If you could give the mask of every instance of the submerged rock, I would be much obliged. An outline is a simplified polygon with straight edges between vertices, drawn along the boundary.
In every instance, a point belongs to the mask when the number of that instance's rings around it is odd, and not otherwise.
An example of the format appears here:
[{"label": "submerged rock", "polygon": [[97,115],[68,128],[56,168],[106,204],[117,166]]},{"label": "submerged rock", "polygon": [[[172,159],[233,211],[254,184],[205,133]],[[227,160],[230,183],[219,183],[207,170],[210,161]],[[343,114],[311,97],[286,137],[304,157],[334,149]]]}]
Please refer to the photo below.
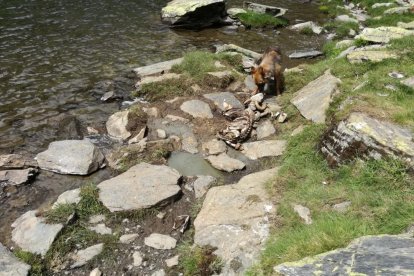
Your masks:
[{"label": "submerged rock", "polygon": [[346,248],[335,250],[312,257],[308,257],[296,262],[285,263],[274,267],[274,271],[280,275],[292,276],[301,275],[319,275],[323,276],[338,275],[378,275],[378,273],[382,275],[414,275],[414,241],[412,234],[394,235],[367,236],[356,239]]},{"label": "submerged rock", "polygon": [[33,210],[27,212],[21,216],[12,224],[12,228],[14,228],[12,232],[12,239],[20,248],[24,250],[35,254],[39,254],[45,256],[56,237],[63,227],[63,224],[47,224],[44,218],[37,216],[37,210]]},{"label": "submerged rock", "polygon": [[391,123],[378,120],[363,113],[352,113],[347,120],[340,122],[337,126],[326,133],[321,144],[321,151],[326,157],[330,165],[333,166],[340,164],[358,157],[362,157],[378,159],[388,155],[401,158],[414,166],[414,148],[413,135],[411,131]]},{"label": "submerged rock", "polygon": [[98,148],[88,140],[66,140],[62,141],[57,141],[51,143],[46,151],[40,153],[35,157],[41,169],[51,171],[62,174],[87,175],[101,168],[104,164],[104,156]]},{"label": "submerged rock", "polygon": [[141,163],[132,167],[126,172],[106,181],[101,182],[98,186],[100,190],[99,197],[103,204],[112,212],[121,211],[136,210],[153,207],[161,204],[175,196],[181,191],[180,187],[177,185],[181,176],[176,170],[163,165],[159,166],[145,163]]},{"label": "submerged rock", "polygon": [[0,276],[25,276],[29,274],[29,271],[31,267],[30,265],[24,263],[18,259],[5,247],[0,243]]},{"label": "submerged rock", "polygon": [[311,21],[306,22],[300,23],[289,27],[289,29],[298,31],[302,31],[309,28],[311,29],[313,33],[318,34],[319,34],[322,32],[323,28],[319,26],[315,23]]},{"label": "submerged rock", "polygon": [[162,21],[174,27],[197,28],[206,27],[223,22],[226,13],[224,0],[174,0],[169,2],[166,7],[162,8],[161,15]]},{"label": "submerged rock", "polygon": [[331,101],[334,94],[337,90],[337,87],[340,82],[340,80],[331,74],[328,69],[323,75],[308,84],[297,92],[295,97],[290,102],[295,105],[301,113],[306,119],[311,120],[316,123],[324,123],[326,118],[326,111],[329,107]]},{"label": "submerged rock", "polygon": [[[265,239],[268,237],[270,225],[269,218],[274,214],[275,210],[269,195],[266,190],[264,184],[276,175],[278,169],[272,169],[248,175],[244,177],[236,184],[214,187],[209,190],[204,201],[202,208],[194,222],[195,230],[194,241],[197,245],[204,246],[209,245],[218,249],[213,253],[220,257],[224,263],[224,267],[222,271],[222,275],[243,275],[243,273],[255,260],[259,255]],[[241,265],[236,267],[231,264],[237,263]]]}]

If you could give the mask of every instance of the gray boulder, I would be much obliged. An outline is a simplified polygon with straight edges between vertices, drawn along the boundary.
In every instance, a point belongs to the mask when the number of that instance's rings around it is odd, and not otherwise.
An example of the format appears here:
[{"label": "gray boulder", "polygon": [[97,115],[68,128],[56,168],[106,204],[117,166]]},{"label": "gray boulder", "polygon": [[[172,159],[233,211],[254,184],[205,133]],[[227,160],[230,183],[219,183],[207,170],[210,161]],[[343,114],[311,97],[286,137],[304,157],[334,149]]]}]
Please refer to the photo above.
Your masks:
[{"label": "gray boulder", "polygon": [[0,276],[24,276],[28,275],[31,266],[22,262],[18,259],[5,247],[1,244],[0,245]]},{"label": "gray boulder", "polygon": [[257,132],[257,139],[260,140],[265,138],[276,133],[276,130],[274,126],[271,122],[270,120],[265,120],[264,122],[260,123],[256,130]]},{"label": "gray boulder", "polygon": [[290,54],[289,57],[291,59],[311,58],[314,58],[323,55],[323,52],[315,50],[311,50],[307,51],[296,51]]},{"label": "gray boulder", "polygon": [[401,38],[405,36],[414,35],[414,30],[407,30],[403,28],[397,27],[389,27],[381,26],[383,27],[373,28],[364,28],[361,33],[357,36],[356,35],[356,39],[360,39],[371,42],[378,43],[387,43],[391,41],[389,40]]},{"label": "gray boulder", "polygon": [[157,74],[161,74],[169,72],[174,65],[179,64],[183,61],[183,58],[177,58],[177,59],[161,62],[145,66],[139,67],[132,70],[137,74],[137,76],[142,78],[148,76],[154,75]]},{"label": "gray boulder", "polygon": [[74,262],[71,268],[75,268],[80,267],[84,265],[98,255],[103,251],[104,244],[100,243],[89,247],[85,249],[81,250],[78,251],[72,258]]},{"label": "gray boulder", "polygon": [[196,118],[213,118],[213,115],[211,111],[210,106],[206,103],[202,101],[198,100],[191,100],[183,103],[180,107],[181,110],[187,113]]},{"label": "gray boulder", "polygon": [[98,148],[88,140],[66,140],[62,141],[57,141],[51,143],[46,151],[40,153],[35,157],[41,169],[63,174],[87,175],[96,171],[104,165],[104,156]]},{"label": "gray boulder", "polygon": [[107,132],[110,137],[121,140],[126,140],[131,137],[131,133],[127,129],[129,113],[128,109],[124,111],[121,111],[111,115],[106,123]]},{"label": "gray boulder", "polygon": [[112,212],[121,211],[136,210],[153,207],[161,204],[177,195],[181,190],[177,184],[181,176],[176,170],[163,165],[159,166],[145,163],[141,163],[132,167],[126,172],[106,181],[101,182],[98,186],[100,190],[99,197],[103,204]]},{"label": "gray boulder", "polygon": [[166,7],[162,8],[161,15],[162,21],[174,27],[197,28],[205,27],[220,23],[222,22],[226,14],[225,4],[225,0],[174,0],[169,2]]},{"label": "gray boulder", "polygon": [[308,84],[297,92],[295,97],[290,102],[297,107],[300,112],[306,119],[311,120],[316,123],[324,123],[326,118],[325,112],[329,107],[331,101],[334,94],[337,90],[337,87],[340,82],[340,80],[332,75],[328,69],[323,75]]},{"label": "gray boulder", "polygon": [[249,159],[254,160],[259,159],[265,157],[269,157],[278,156],[282,155],[286,147],[286,141],[282,140],[268,140],[264,141],[259,141],[247,143],[244,143],[242,153],[248,157]]},{"label": "gray boulder", "polygon": [[163,249],[161,250],[171,249],[175,248],[177,240],[167,235],[160,234],[156,233],[154,233],[144,239],[144,243],[148,246],[157,249]]}]

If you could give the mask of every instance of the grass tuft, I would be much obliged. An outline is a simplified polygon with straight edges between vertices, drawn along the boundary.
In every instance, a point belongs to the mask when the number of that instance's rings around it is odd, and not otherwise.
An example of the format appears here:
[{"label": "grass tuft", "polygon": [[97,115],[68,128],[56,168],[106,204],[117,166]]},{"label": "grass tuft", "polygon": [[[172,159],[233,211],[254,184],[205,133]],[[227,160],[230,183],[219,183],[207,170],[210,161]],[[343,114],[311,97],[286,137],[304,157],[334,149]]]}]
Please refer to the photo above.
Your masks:
[{"label": "grass tuft", "polygon": [[21,260],[25,263],[29,264],[31,267],[30,272],[29,270],[29,275],[34,276],[40,276],[45,275],[45,267],[41,256],[19,249],[13,252],[16,257]]},{"label": "grass tuft", "polygon": [[181,269],[185,276],[199,275],[203,276],[219,274],[223,265],[223,263],[221,259],[215,255],[213,253],[215,249],[211,247],[205,246],[207,247],[189,246],[191,245],[186,243],[181,245],[178,249],[180,256],[181,261],[179,265]]},{"label": "grass tuft", "polygon": [[44,215],[46,219],[46,222],[51,224],[58,223],[66,223],[72,214],[73,215],[75,212],[75,208],[76,208],[74,204],[60,204],[55,208],[51,209],[47,211]]},{"label": "grass tuft", "polygon": [[109,212],[103,205],[99,200],[99,190],[95,184],[90,183],[90,184],[85,185],[80,188],[80,193],[81,199],[76,208],[76,212],[80,219],[88,219],[90,216],[98,214],[105,214]]}]

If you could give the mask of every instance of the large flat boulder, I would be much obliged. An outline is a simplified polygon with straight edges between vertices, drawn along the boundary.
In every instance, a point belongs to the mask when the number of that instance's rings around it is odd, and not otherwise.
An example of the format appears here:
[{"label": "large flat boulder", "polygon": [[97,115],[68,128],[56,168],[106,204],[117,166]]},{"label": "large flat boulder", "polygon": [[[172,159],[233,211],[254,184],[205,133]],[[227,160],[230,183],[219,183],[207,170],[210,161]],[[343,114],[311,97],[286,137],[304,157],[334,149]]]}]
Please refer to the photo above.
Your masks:
[{"label": "large flat boulder", "polygon": [[395,39],[401,38],[405,36],[412,35],[414,35],[414,30],[408,30],[403,28],[397,27],[389,27],[381,26],[383,27],[373,28],[364,28],[358,36],[356,36],[356,39],[360,39],[371,42],[378,43],[388,43],[390,40]]},{"label": "large flat boulder", "polygon": [[243,275],[243,273],[257,258],[265,241],[269,234],[269,229],[270,225],[269,218],[275,213],[275,209],[265,188],[265,183],[273,178],[277,174],[277,169],[272,169],[245,176],[236,184],[214,187],[208,191],[201,210],[194,222],[195,229],[194,242],[198,245],[203,246],[208,245],[218,248],[214,253],[220,257],[224,262],[224,267],[221,275]]},{"label": "large flat boulder", "polygon": [[41,169],[51,171],[62,174],[87,175],[97,170],[103,166],[104,162],[104,156],[98,148],[88,140],[65,140],[63,141],[57,141],[51,143],[46,151],[39,153],[36,157],[38,164]]},{"label": "large flat boulder", "polygon": [[35,254],[39,254],[45,256],[56,237],[63,227],[63,224],[49,224],[45,223],[45,219],[43,217],[37,216],[37,210],[33,210],[27,212],[21,216],[12,224],[12,228],[14,228],[12,232],[12,241],[17,244],[20,248],[24,250]]},{"label": "large flat boulder", "polygon": [[198,100],[191,100],[183,103],[180,107],[181,110],[187,113],[196,118],[213,118],[213,115],[211,111],[210,106],[206,103],[202,101]]},{"label": "large flat boulder", "polygon": [[301,275],[319,275],[323,276],[338,275],[414,275],[414,240],[411,233],[401,235],[394,235],[366,236],[355,240],[346,248],[335,250],[312,257],[309,257],[296,262],[285,263],[274,267],[274,271],[280,275],[292,276]]},{"label": "large flat boulder", "polygon": [[98,185],[99,191],[99,198],[102,202],[111,212],[122,211],[136,210],[153,207],[164,203],[178,194],[181,190],[177,184],[182,176],[176,170],[164,165],[152,165],[145,163],[141,163],[132,167],[126,172],[108,180],[102,182]]},{"label": "large flat boulder", "polygon": [[326,133],[321,144],[321,151],[326,157],[329,164],[333,166],[351,160],[356,157],[362,157],[378,159],[388,155],[402,158],[414,167],[414,135],[409,129],[403,128],[392,123],[381,121],[375,118],[369,116],[363,113],[352,113],[347,120],[341,121],[337,126]]},{"label": "large flat boulder", "polygon": [[169,72],[174,65],[179,64],[182,62],[183,58],[178,58],[171,60],[157,63],[144,66],[133,69],[133,70],[137,75],[137,76],[142,78],[144,77],[153,75],[158,74],[163,74]]},{"label": "large flat boulder", "polygon": [[326,118],[326,111],[329,107],[331,101],[334,94],[337,90],[337,87],[340,82],[340,80],[331,74],[328,69],[324,74],[301,89],[297,92],[295,97],[291,101],[292,104],[296,106],[302,115],[307,119],[312,121],[316,123],[324,123]]},{"label": "large flat boulder", "polygon": [[233,107],[234,108],[242,108],[244,107],[240,102],[232,93],[228,92],[220,92],[216,93],[204,94],[203,96],[208,99],[214,102],[214,104],[221,110],[225,112],[226,108],[224,104],[225,103]]},{"label": "large flat boulder", "polygon": [[0,276],[24,276],[28,275],[31,266],[22,262],[18,259],[5,247],[1,244],[0,245]]},{"label": "large flat boulder", "polygon": [[350,63],[361,63],[369,61],[370,62],[378,62],[382,61],[386,59],[396,59],[397,55],[394,53],[390,51],[386,50],[359,50],[357,49],[347,55],[347,58]]},{"label": "large flat boulder", "polygon": [[259,141],[247,143],[244,143],[242,153],[252,160],[256,160],[265,157],[273,157],[282,155],[286,147],[286,141],[282,140],[267,140],[265,141]]},{"label": "large flat boulder", "polygon": [[216,24],[221,23],[226,14],[225,4],[225,0],[174,0],[169,2],[166,7],[162,8],[161,17],[163,22],[175,27],[198,28],[210,26]]}]

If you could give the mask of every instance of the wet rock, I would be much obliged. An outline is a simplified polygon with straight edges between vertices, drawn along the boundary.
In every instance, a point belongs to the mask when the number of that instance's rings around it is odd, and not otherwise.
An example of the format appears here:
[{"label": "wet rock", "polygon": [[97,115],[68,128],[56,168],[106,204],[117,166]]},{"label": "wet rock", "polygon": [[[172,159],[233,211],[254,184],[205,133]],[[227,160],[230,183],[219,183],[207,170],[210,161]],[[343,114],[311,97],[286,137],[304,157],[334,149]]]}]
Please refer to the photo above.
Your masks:
[{"label": "wet rock", "polygon": [[259,159],[265,157],[271,157],[278,156],[282,155],[286,147],[286,141],[282,140],[267,140],[265,141],[261,141],[246,143],[243,144],[243,148],[242,153],[248,157],[249,159],[254,160]]},{"label": "wet rock", "polygon": [[60,195],[59,196],[56,201],[53,205],[52,208],[54,209],[58,207],[59,205],[68,204],[77,204],[79,203],[81,199],[80,194],[80,189],[78,188],[79,189],[70,190],[65,192]]},{"label": "wet rock", "polygon": [[231,8],[227,10],[227,14],[232,18],[236,18],[236,16],[240,14],[247,13],[247,11],[241,8]]},{"label": "wet rock", "polygon": [[96,224],[100,222],[102,222],[106,219],[105,215],[94,215],[90,217],[88,222],[91,224]]},{"label": "wet rock", "polygon": [[260,140],[276,133],[276,130],[270,120],[266,120],[259,124],[259,125],[256,130],[257,132],[257,139]]},{"label": "wet rock", "polygon": [[401,28],[413,30],[414,28],[414,21],[412,21],[408,23],[402,22],[398,22],[397,26]]},{"label": "wet rock", "polygon": [[180,107],[181,110],[187,113],[196,118],[213,118],[213,115],[211,111],[210,106],[206,103],[202,101],[198,100],[191,100],[183,103]]},{"label": "wet rock", "polygon": [[234,77],[231,71],[219,71],[217,72],[208,72],[203,80],[208,83],[212,86],[221,88],[223,89],[227,87],[234,81]]},{"label": "wet rock", "polygon": [[169,72],[174,65],[179,64],[182,62],[183,58],[179,58],[177,59],[171,60],[158,63],[145,66],[136,68],[133,70],[140,78],[144,77],[157,74],[161,74]]},{"label": "wet rock", "polygon": [[295,59],[308,58],[312,58],[317,57],[323,55],[323,52],[314,50],[309,50],[311,51],[296,51],[288,56],[290,57],[288,58]]},{"label": "wet rock", "polygon": [[83,139],[83,135],[82,130],[81,123],[75,116],[67,114],[59,114],[59,115],[51,118],[46,121],[50,126],[50,128],[56,132],[54,134],[57,140]]},{"label": "wet rock", "polygon": [[29,274],[29,271],[31,267],[30,265],[26,264],[18,259],[5,247],[0,243],[0,275],[3,276],[25,276]]},{"label": "wet rock", "polygon": [[18,154],[7,154],[3,155],[0,155],[0,169],[4,170],[5,169],[25,169],[31,167],[37,167],[37,162],[32,159],[22,155]]},{"label": "wet rock", "polygon": [[88,229],[102,235],[108,235],[112,234],[112,229],[106,226],[105,224],[101,223],[102,224],[98,224],[95,226],[88,227]]},{"label": "wet rock", "polygon": [[403,160],[414,166],[414,148],[413,135],[410,130],[391,123],[378,120],[363,113],[352,113],[347,120],[341,121],[337,126],[326,133],[321,144],[321,150],[327,159],[329,164],[333,166],[343,163],[356,157],[361,157],[379,159],[383,156],[394,156]]},{"label": "wet rock", "polygon": [[244,2],[244,5],[247,9],[248,10],[258,13],[265,14],[269,14],[276,17],[283,16],[287,11],[287,9],[266,5],[250,2]]},{"label": "wet rock", "polygon": [[191,28],[198,28],[210,26],[214,24],[221,23],[226,13],[225,8],[225,0],[174,0],[169,2],[166,7],[162,8],[161,15],[162,21],[172,26]]},{"label": "wet rock", "polygon": [[142,77],[140,81],[138,81],[135,85],[136,88],[141,87],[142,85],[160,82],[166,81],[167,80],[178,79],[182,76],[180,74],[172,73],[166,73],[159,76],[148,76]]},{"label": "wet rock", "polygon": [[335,21],[342,22],[347,22],[358,23],[358,20],[349,16],[350,15],[340,15],[335,18]]},{"label": "wet rock", "polygon": [[139,235],[137,234],[124,234],[126,235],[122,235],[119,240],[120,240],[121,243],[125,244],[129,244],[135,240]]},{"label": "wet rock", "polygon": [[101,243],[89,247],[83,250],[79,250],[72,258],[74,262],[75,263],[71,266],[72,270],[74,268],[81,267],[101,253],[103,250],[104,245],[105,244]]},{"label": "wet rock", "polygon": [[94,269],[90,272],[89,276],[102,276],[102,272],[98,269],[100,268],[96,268]]},{"label": "wet rock", "polygon": [[364,28],[360,34],[356,37],[356,39],[360,39],[371,42],[378,43],[387,43],[391,41],[389,40],[401,38],[405,36],[414,35],[414,31],[412,30],[407,30],[403,28],[397,27],[387,27],[381,26],[383,27],[373,28]]},{"label": "wet rock", "polygon": [[246,164],[241,161],[230,157],[225,153],[222,153],[218,155],[210,155],[210,156],[206,158],[210,163],[213,167],[219,170],[230,172],[237,170],[241,170],[245,168]]},{"label": "wet rock", "polygon": [[157,234],[159,233],[154,233],[144,239],[144,243],[148,246],[156,249],[160,249],[164,250],[171,249],[175,248],[177,240],[167,235]]},{"label": "wet rock", "polygon": [[41,169],[63,174],[87,175],[96,171],[104,165],[104,156],[98,148],[88,140],[66,140],[62,141],[57,141],[51,143],[46,151],[40,153],[35,157]]},{"label": "wet rock", "polygon": [[384,10],[384,15],[395,14],[401,14],[410,13],[412,8],[413,7],[407,6],[402,6],[404,7],[399,7],[391,8],[385,11]]},{"label": "wet rock", "polygon": [[379,270],[383,275],[412,275],[414,272],[414,238],[408,234],[394,235],[366,236],[355,240],[346,248],[335,250],[312,257],[309,257],[296,262],[285,263],[274,267],[274,271],[282,275],[290,276],[303,275],[320,275],[324,276],[333,275],[378,275]]},{"label": "wet rock", "polygon": [[135,267],[141,266],[142,262],[143,262],[143,258],[140,252],[137,251],[133,253],[133,266],[137,266]]},{"label": "wet rock", "polygon": [[349,201],[344,201],[346,202],[342,202],[334,205],[332,207],[333,210],[339,212],[343,213],[347,211],[349,207],[350,205],[351,207],[351,202]]},{"label": "wet rock", "polygon": [[133,210],[137,210],[151,207],[162,204],[178,194],[181,190],[177,184],[181,176],[176,170],[163,165],[159,166],[145,163],[141,163],[132,167],[128,171],[111,179],[102,182],[97,186],[100,190],[99,197],[102,202],[111,212]]},{"label": "wet rock", "polygon": [[169,267],[173,267],[178,265],[179,257],[179,255],[177,255],[173,257],[169,259],[168,259],[165,261],[168,268]]},{"label": "wet rock", "polygon": [[204,195],[213,184],[215,181],[216,183],[216,178],[215,178],[211,176],[197,176],[197,178],[193,184],[193,188],[195,193],[195,197],[198,198],[200,198],[204,196]]},{"label": "wet rock", "polygon": [[295,97],[290,102],[297,107],[300,112],[306,119],[311,120],[316,123],[324,123],[326,118],[325,112],[329,107],[331,101],[334,94],[337,90],[337,87],[340,82],[340,80],[332,75],[328,69],[323,75],[308,84],[297,92]]},{"label": "wet rock", "polygon": [[389,51],[381,50],[382,51],[368,50],[355,50],[347,55],[347,58],[350,63],[360,63],[368,61],[373,62],[379,62],[385,59],[396,59],[397,55],[396,54]]},{"label": "wet rock", "polygon": [[414,77],[411,77],[404,80],[400,82],[402,83],[402,84],[411,88],[414,89]]},{"label": "wet rock", "polygon": [[131,134],[127,129],[129,112],[130,111],[126,110],[125,111],[121,111],[114,114],[110,116],[106,124],[107,131],[110,137],[117,139],[123,140],[127,140],[131,135]]},{"label": "wet rock", "polygon": [[227,151],[227,147],[225,143],[223,141],[215,139],[213,139],[208,142],[202,144],[202,149],[209,155],[216,155]]},{"label": "wet rock", "polygon": [[302,31],[309,28],[316,34],[320,34],[322,32],[323,28],[319,26],[315,23],[311,21],[306,22],[302,23],[301,23],[290,26],[289,29],[298,31]]},{"label": "wet rock", "polygon": [[35,254],[39,254],[45,256],[51,245],[56,237],[63,227],[63,224],[49,224],[45,223],[45,219],[36,215],[38,211],[33,210],[27,212],[21,216],[12,224],[12,228],[14,228],[12,232],[12,239],[20,248],[24,250]]},{"label": "wet rock", "polygon": [[31,181],[36,175],[37,174],[37,170],[33,168],[27,168],[29,169],[17,170],[8,170],[0,171],[0,183],[5,182],[10,185],[15,185],[15,186],[27,183]]},{"label": "wet rock", "polygon": [[307,224],[312,224],[311,214],[309,208],[305,207],[306,206],[298,205],[297,204],[293,206],[295,212],[302,218],[306,225]]},{"label": "wet rock", "polygon": [[[272,169],[248,175],[244,177],[236,184],[214,187],[209,190],[204,201],[202,208],[194,222],[195,230],[194,241],[197,245],[204,246],[209,245],[218,249],[213,253],[220,257],[224,263],[224,267],[222,271],[222,275],[243,275],[243,273],[255,260],[259,256],[262,246],[269,234],[269,230],[270,226],[269,219],[275,212],[275,208],[265,188],[264,184],[276,175],[278,169]],[[241,263],[239,267],[235,268],[230,263],[235,262]]]},{"label": "wet rock", "polygon": [[235,108],[242,108],[244,107],[240,102],[232,93],[228,92],[218,92],[220,93],[216,93],[204,94],[203,96],[208,99],[214,102],[214,103],[220,110],[225,111],[225,108],[224,103],[226,103]]}]

